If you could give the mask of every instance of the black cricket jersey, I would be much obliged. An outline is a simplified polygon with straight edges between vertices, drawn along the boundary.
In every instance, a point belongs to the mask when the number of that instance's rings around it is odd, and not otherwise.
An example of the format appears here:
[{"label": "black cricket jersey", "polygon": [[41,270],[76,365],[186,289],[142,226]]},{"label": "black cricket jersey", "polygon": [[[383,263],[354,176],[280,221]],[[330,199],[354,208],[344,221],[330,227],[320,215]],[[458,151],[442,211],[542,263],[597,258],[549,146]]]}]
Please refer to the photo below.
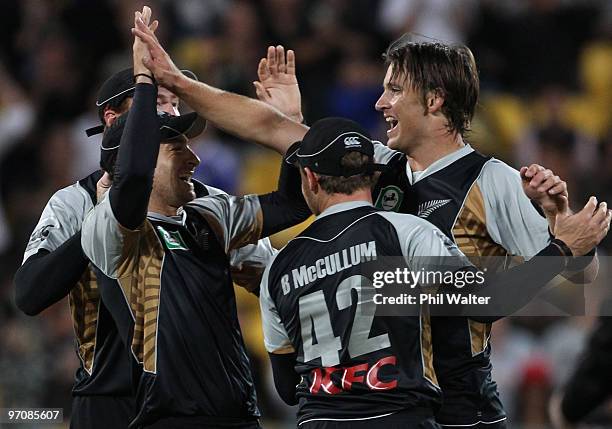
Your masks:
[{"label": "black cricket jersey", "polygon": [[[374,204],[382,210],[413,214],[434,224],[459,247],[475,266],[495,271],[506,267],[511,255],[532,256],[547,245],[549,238],[547,222],[535,209],[523,192],[517,172],[501,162],[474,151],[469,145],[437,161],[422,172],[412,172],[405,155],[378,144],[377,156],[388,165],[388,170],[382,174],[373,193]],[[490,336],[491,325],[455,317],[434,317],[432,323],[434,365],[443,395],[443,405],[436,415],[436,420],[443,425],[469,426],[481,423],[493,423],[506,419],[495,382],[491,379]]]},{"label": "black cricket jersey", "polygon": [[[80,365],[76,373],[73,396],[131,396],[130,359],[128,352],[119,337],[116,326],[106,307],[101,301],[95,269],[90,263],[69,294],[69,303],[72,321],[76,339],[76,350]],[[24,261],[37,252],[42,249],[52,252],[81,229],[82,222],[85,216],[93,207],[96,201],[96,184],[102,175],[102,171],[96,171],[72,185],[56,192],[48,202],[30,239],[24,257]]]},{"label": "black cricket jersey", "polygon": [[265,343],[268,352],[272,353],[291,348],[297,352],[296,372],[303,377],[296,389],[299,401],[298,424],[316,421],[354,421],[386,416],[402,411],[430,410],[430,416],[439,403],[439,390],[433,368],[430,325],[427,311],[416,306],[415,316],[380,317],[376,315],[376,304],[372,298],[373,288],[366,264],[393,256],[447,256],[459,254],[455,246],[430,224],[414,216],[381,212],[365,202],[353,202],[335,205],[325,211],[303,232],[291,241],[277,255],[264,274],[260,295]]},{"label": "black cricket jersey", "polygon": [[[97,207],[90,223],[88,218],[83,229],[83,243],[86,254],[106,273],[115,279],[121,287],[105,288],[104,294],[110,310],[121,323],[120,330],[131,334],[129,347],[142,372],[137,382],[137,416],[130,427],[146,426],[164,418],[185,418],[185,424],[198,423],[222,427],[256,420],[259,415],[254,384],[238,320],[228,254],[230,250],[258,240],[261,229],[261,211],[256,196],[239,198],[226,195],[217,195],[196,200],[186,206],[180,216],[168,217],[151,213],[138,230],[126,230],[115,220],[108,197]],[[129,309],[129,318],[125,316],[125,308]]]}]

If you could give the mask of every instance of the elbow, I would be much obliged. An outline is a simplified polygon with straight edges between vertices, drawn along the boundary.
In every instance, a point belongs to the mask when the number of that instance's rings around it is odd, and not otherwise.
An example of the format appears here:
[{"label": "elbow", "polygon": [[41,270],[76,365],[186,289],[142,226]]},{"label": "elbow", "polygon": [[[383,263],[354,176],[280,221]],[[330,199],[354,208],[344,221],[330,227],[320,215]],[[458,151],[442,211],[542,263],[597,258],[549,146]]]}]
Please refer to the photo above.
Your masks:
[{"label": "elbow", "polygon": [[15,289],[15,303],[18,309],[25,314],[29,316],[36,316],[45,309],[40,306],[36,305],[35,299],[28,293],[26,285],[21,284],[21,283],[16,275],[14,283]]}]

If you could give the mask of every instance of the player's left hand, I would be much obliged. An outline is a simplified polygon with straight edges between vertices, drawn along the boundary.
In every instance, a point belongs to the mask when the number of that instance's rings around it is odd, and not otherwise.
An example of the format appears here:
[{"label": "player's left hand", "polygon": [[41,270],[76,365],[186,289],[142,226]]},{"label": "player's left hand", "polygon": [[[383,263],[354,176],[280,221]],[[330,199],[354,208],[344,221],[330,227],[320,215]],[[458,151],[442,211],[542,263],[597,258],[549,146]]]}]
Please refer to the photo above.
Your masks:
[{"label": "player's left hand", "polygon": [[[147,45],[139,38],[135,36],[133,46],[133,60],[134,74],[149,74],[148,70],[143,63],[144,59],[149,57],[149,51]],[[150,22],[152,11],[148,6],[144,6],[141,12],[137,11],[135,12],[134,25],[136,26],[139,21],[143,23],[153,34],[158,27],[158,21],[156,20],[151,23]]]},{"label": "player's left hand", "polygon": [[532,164],[528,167],[523,167],[519,170],[522,181],[523,190],[528,197],[539,204],[547,217],[553,217],[560,213],[565,213],[569,211],[567,184],[551,171],[537,164]]},{"label": "player's left hand", "polygon": [[104,172],[103,176],[100,178],[96,185],[97,204],[101,201],[103,197],[110,188],[112,184],[111,176],[108,172]]},{"label": "player's left hand", "polygon": [[154,76],[158,84],[168,89],[173,92],[176,92],[175,87],[181,79],[188,79],[178,68],[164,49],[155,35],[153,30],[140,18],[136,16],[135,25],[132,29],[132,33],[145,44],[148,50],[148,55],[143,56],[142,61],[144,65]]},{"label": "player's left hand", "polygon": [[303,118],[301,108],[301,95],[296,75],[295,54],[293,50],[288,50],[285,57],[285,51],[283,46],[268,46],[267,57],[260,60],[257,73],[260,81],[253,82],[258,99],[271,105],[297,122],[302,122]]}]

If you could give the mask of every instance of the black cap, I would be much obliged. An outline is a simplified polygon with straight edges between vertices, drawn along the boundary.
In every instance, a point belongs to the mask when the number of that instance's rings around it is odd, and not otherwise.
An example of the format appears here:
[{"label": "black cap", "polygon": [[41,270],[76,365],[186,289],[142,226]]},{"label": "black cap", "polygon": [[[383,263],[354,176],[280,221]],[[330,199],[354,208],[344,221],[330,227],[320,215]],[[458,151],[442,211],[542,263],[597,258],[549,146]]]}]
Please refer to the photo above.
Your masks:
[{"label": "black cap", "polygon": [[[107,105],[118,106],[127,98],[133,97],[135,89],[134,75],[133,68],[129,68],[120,71],[114,74],[105,81],[100,88],[97,96],[96,103],[99,118],[104,124],[104,111]],[[88,137],[104,132],[104,125],[89,128],[85,131]],[[192,72],[188,70],[181,70],[183,74],[192,79],[198,81],[197,76]]]},{"label": "black cap", "polygon": [[356,152],[368,155],[372,161],[374,157],[374,148],[370,134],[354,121],[343,118],[326,118],[315,122],[299,144],[299,148],[287,156],[286,161],[303,167],[307,167],[314,172],[322,175],[347,177],[375,171],[383,171],[387,166],[371,162],[358,169],[348,169],[340,164],[345,153]]},{"label": "black cap", "polygon": [[[163,112],[158,112],[160,131],[161,137],[160,142],[164,143],[182,141],[186,141],[199,135],[204,131],[206,124],[205,120],[194,112],[178,116],[173,116]],[[110,173],[113,171],[114,164],[121,139],[129,113],[117,118],[110,127],[106,128],[102,139],[100,164],[102,169]]]}]

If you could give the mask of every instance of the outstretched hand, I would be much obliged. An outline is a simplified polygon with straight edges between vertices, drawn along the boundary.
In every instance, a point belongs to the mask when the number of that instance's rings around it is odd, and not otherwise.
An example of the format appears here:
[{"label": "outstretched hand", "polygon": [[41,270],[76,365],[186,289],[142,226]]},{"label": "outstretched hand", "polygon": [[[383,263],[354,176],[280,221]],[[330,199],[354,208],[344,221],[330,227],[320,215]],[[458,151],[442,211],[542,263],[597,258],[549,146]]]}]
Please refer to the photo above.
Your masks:
[{"label": "outstretched hand", "polygon": [[[138,37],[134,37],[133,52],[134,74],[148,74],[148,70],[144,64],[144,60],[149,57],[149,52],[147,46]],[[148,6],[144,6],[142,12],[138,11],[135,12],[134,25],[136,26],[138,22],[142,22],[153,35],[158,26],[158,21],[156,20],[151,23],[150,22],[152,12]]]},{"label": "outstretched hand", "polygon": [[173,92],[180,79],[187,79],[176,66],[168,54],[163,48],[155,35],[153,30],[146,24],[142,18],[137,16],[135,20],[135,26],[131,31],[146,47],[148,54],[142,56],[142,63],[154,76],[158,84],[168,89]]},{"label": "outstretched hand", "polygon": [[258,99],[276,108],[289,117],[298,122],[302,122],[303,118],[301,108],[301,95],[296,75],[295,54],[293,50],[288,50],[285,57],[285,51],[283,46],[268,46],[267,57],[260,60],[257,70],[259,81],[253,82]]}]

